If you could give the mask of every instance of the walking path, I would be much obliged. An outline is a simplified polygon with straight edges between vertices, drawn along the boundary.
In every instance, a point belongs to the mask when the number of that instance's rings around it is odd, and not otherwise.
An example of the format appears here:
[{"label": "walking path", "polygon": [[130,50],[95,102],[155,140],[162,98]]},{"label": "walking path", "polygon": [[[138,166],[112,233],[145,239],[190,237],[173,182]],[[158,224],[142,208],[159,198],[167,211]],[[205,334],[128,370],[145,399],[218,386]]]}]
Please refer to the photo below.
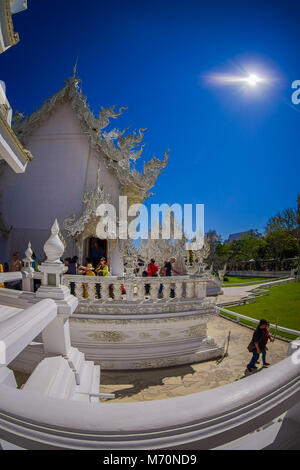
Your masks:
[{"label": "walking path", "polygon": [[[245,376],[245,370],[251,356],[247,348],[253,333],[250,329],[243,327],[218,316],[208,324],[208,335],[214,337],[216,342],[223,345],[230,329],[231,335],[228,354],[219,365],[216,360],[184,366],[148,370],[120,371],[101,371],[101,393],[115,393],[116,398],[108,402],[130,402],[154,400],[186,395],[210,389],[241,379]],[[277,339],[274,343],[270,344],[267,359],[272,365],[287,357],[288,343]],[[264,373],[264,369],[257,373]]]}]

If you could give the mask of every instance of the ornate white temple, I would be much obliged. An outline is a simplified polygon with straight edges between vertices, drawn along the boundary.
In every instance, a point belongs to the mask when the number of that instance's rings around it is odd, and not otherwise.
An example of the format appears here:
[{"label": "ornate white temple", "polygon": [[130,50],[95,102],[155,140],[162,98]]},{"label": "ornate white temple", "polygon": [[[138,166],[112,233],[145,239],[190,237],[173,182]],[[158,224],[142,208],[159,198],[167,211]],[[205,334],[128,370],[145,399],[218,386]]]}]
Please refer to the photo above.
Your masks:
[{"label": "ornate white temple", "polygon": [[[96,209],[101,202],[111,202],[118,212],[119,196],[127,196],[128,206],[134,203],[142,203],[155,183],[158,175],[167,165],[168,155],[167,151],[162,162],[154,157],[144,165],[143,172],[139,172],[135,167],[135,163],[142,153],[144,128],[129,135],[116,129],[104,132],[111,120],[119,117],[125,108],[115,112],[113,107],[101,110],[98,119],[93,115],[80,88],[81,82],[75,75],[66,81],[62,89],[45,101],[44,105],[25,119],[19,114],[15,116],[14,131],[27,148],[34,154],[34,158],[24,176],[20,179],[7,165],[0,177],[0,182],[3,193],[0,210],[4,216],[3,225],[11,228],[10,233],[0,238],[0,249],[7,261],[13,251],[25,252],[27,239],[31,241],[33,249],[38,257],[43,260],[42,243],[53,220],[57,218],[67,245],[65,256],[77,255],[82,260],[91,255],[91,245],[97,236],[96,231],[97,220]],[[104,255],[108,258],[113,274],[122,274],[122,262],[118,246],[118,240],[98,240]]]},{"label": "ornate white temple", "polygon": [[[21,166],[14,167],[14,158],[7,158],[0,181],[3,191],[2,208],[8,229],[0,218],[0,249],[25,251],[22,272],[0,273],[0,282],[22,281],[22,291],[0,287],[0,449],[136,450],[141,449],[173,449],[299,449],[300,405],[300,340],[290,343],[289,356],[263,372],[214,389],[168,399],[131,403],[100,403],[101,398],[114,398],[114,394],[100,393],[100,367],[93,362],[93,355],[105,366],[120,368],[159,367],[210,359],[222,352],[211,338],[206,338],[206,322],[216,314],[214,305],[206,300],[206,277],[200,272],[206,248],[198,254],[197,271],[192,275],[164,278],[142,278],[127,276],[96,279],[64,275],[67,269],[61,261],[64,251],[56,215],[64,225],[69,247],[82,256],[89,254],[90,246],[95,234],[96,216],[95,207],[106,198],[117,205],[119,194],[128,195],[129,203],[143,201],[167,161],[167,157],[161,162],[154,158],[144,166],[144,173],[138,173],[132,165],[142,152],[136,148],[142,141],[143,131],[126,137],[120,131],[103,132],[110,119],[120,115],[111,109],[102,110],[97,120],[89,110],[79,88],[79,81],[75,76],[66,82],[66,86],[44,104],[42,108],[26,119],[17,119],[15,130],[22,141],[33,152],[34,158],[23,175],[16,175]],[[0,0],[1,27],[26,1]],[[118,268],[118,241],[100,240],[114,268]],[[18,387],[13,370],[26,370],[31,374],[22,388]],[[32,267],[32,250],[30,240],[39,257],[47,256],[36,274]],[[34,294],[33,282],[37,275],[43,280],[40,288]],[[163,298],[158,297],[159,283],[164,283]],[[70,281],[75,284],[75,297],[68,288]],[[95,288],[101,282],[101,295],[99,299]],[[82,297],[83,282],[89,296]],[[145,253],[153,251],[151,245],[144,246]],[[126,287],[126,295],[122,294],[121,283]],[[145,296],[146,283],[150,288]],[[14,368],[17,360],[21,368]]]}]

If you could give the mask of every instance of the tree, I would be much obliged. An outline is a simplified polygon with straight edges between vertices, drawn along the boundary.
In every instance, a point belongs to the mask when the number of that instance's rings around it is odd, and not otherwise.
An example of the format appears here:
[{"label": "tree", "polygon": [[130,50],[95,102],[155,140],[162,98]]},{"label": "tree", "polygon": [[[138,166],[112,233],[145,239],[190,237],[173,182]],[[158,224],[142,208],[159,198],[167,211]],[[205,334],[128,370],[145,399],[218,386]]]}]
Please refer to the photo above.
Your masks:
[{"label": "tree", "polygon": [[288,208],[281,212],[278,212],[275,216],[270,218],[265,229],[266,233],[271,233],[277,231],[282,231],[286,230],[290,232],[293,231],[299,227],[300,211],[299,205],[300,203],[300,198],[298,195],[298,208]]},{"label": "tree", "polygon": [[268,256],[276,259],[281,260],[285,258],[292,258],[300,255],[300,249],[299,244],[295,237],[289,233],[285,230],[276,230],[278,231],[271,232],[266,235],[265,239],[267,243],[266,251]]}]

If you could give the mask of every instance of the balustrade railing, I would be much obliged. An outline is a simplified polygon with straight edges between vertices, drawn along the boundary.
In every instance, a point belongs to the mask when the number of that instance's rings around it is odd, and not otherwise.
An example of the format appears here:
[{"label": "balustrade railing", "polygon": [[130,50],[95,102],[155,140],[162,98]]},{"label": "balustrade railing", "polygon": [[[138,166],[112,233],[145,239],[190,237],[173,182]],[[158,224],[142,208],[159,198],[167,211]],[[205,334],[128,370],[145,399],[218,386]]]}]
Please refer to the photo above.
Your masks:
[{"label": "balustrade railing", "polygon": [[112,276],[107,277],[78,275],[63,275],[63,284],[69,288],[71,292],[81,301],[86,300],[92,301],[96,300],[105,301],[111,300],[118,301],[159,301],[175,299],[187,299],[204,298],[206,295],[206,279],[189,276],[159,277],[137,277],[131,278]]}]

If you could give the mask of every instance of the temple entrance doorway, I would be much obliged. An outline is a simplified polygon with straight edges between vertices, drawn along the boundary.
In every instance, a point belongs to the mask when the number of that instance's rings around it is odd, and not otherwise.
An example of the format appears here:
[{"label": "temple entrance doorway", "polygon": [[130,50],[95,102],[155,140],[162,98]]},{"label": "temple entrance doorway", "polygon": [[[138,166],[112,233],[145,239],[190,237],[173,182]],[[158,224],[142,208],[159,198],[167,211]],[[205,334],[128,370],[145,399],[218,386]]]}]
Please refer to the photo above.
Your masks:
[{"label": "temple entrance doorway", "polygon": [[94,268],[96,268],[99,263],[100,259],[100,258],[104,256],[107,261],[107,244],[108,244],[107,240],[100,239],[98,238],[92,237],[88,239],[87,240],[87,256],[90,258]]}]

